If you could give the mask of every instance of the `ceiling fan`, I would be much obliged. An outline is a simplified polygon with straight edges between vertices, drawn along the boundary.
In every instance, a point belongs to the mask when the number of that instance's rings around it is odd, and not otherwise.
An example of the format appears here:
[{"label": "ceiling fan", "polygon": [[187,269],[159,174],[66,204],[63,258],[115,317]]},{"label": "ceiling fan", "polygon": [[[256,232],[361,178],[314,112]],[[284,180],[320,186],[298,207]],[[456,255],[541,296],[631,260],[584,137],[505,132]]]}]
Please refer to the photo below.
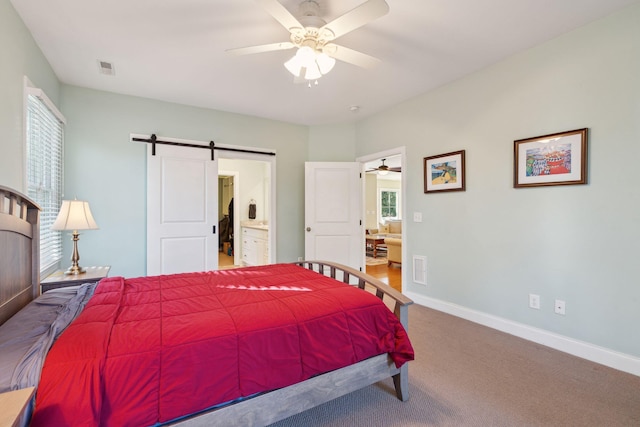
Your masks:
[{"label": "ceiling fan", "polygon": [[401,172],[401,167],[390,167],[384,163],[387,159],[381,159],[381,165],[376,168],[366,171],[369,172],[376,172],[381,175],[385,175],[389,173],[390,172]]},{"label": "ceiling fan", "polygon": [[290,32],[290,41],[238,48],[228,49],[228,53],[236,55],[252,54],[297,48],[296,54],[285,63],[285,67],[297,78],[308,81],[315,80],[328,73],[333,67],[336,59],[361,67],[369,68],[380,62],[377,58],[333,43],[334,40],[388,13],[389,7],[385,0],[368,0],[348,12],[328,23],[318,15],[320,7],[317,0],[304,0],[300,5],[300,17],[296,18],[277,0],[254,0],[259,4]]}]

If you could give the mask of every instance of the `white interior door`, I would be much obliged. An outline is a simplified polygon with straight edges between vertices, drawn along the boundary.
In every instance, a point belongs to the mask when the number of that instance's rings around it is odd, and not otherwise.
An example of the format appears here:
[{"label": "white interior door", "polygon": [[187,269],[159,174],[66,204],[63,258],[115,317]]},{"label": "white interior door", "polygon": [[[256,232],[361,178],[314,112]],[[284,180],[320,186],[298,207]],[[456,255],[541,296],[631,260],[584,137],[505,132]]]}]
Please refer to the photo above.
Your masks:
[{"label": "white interior door", "polygon": [[305,167],[305,258],[309,260],[320,260],[337,262],[358,269],[362,268],[364,240],[361,221],[362,204],[360,170],[360,164],[348,162],[306,162]]},{"label": "white interior door", "polygon": [[169,274],[218,269],[218,253],[217,216],[218,192],[217,161],[212,161],[210,150],[163,145],[156,145],[156,156],[151,154],[151,145],[149,143],[147,157],[147,275]]}]

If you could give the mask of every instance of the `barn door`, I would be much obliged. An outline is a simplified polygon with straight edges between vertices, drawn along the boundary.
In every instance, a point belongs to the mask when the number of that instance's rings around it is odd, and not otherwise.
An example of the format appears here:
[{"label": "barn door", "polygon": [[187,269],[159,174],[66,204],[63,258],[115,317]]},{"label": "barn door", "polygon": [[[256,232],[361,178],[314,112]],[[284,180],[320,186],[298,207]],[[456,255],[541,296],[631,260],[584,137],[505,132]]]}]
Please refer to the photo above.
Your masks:
[{"label": "barn door", "polygon": [[217,205],[218,195],[217,161],[211,161],[211,151],[196,148],[161,145],[156,146],[156,155],[151,154],[152,147],[149,143],[147,155],[147,275],[168,274],[218,269]]}]

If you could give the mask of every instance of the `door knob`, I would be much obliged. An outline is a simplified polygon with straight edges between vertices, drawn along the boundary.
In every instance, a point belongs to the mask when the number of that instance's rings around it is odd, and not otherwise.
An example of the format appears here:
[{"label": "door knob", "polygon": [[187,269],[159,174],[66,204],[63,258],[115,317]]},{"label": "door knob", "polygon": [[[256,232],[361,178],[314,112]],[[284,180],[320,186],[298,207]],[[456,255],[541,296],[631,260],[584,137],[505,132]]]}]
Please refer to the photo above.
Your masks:
[{"label": "door knob", "polygon": [[311,230],[310,226],[309,228],[308,226],[306,229],[307,232],[310,232]]}]

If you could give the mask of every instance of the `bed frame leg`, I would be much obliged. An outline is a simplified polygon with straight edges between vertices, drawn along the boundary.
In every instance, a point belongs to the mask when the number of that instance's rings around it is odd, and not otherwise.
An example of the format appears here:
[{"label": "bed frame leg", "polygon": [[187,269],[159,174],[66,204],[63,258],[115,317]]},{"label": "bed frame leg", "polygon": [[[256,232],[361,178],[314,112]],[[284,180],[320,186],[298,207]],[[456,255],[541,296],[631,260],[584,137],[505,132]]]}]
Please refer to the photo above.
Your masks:
[{"label": "bed frame leg", "polygon": [[392,377],[398,399],[402,401],[407,401],[409,398],[408,370],[408,364],[406,363],[400,368],[400,372]]}]

